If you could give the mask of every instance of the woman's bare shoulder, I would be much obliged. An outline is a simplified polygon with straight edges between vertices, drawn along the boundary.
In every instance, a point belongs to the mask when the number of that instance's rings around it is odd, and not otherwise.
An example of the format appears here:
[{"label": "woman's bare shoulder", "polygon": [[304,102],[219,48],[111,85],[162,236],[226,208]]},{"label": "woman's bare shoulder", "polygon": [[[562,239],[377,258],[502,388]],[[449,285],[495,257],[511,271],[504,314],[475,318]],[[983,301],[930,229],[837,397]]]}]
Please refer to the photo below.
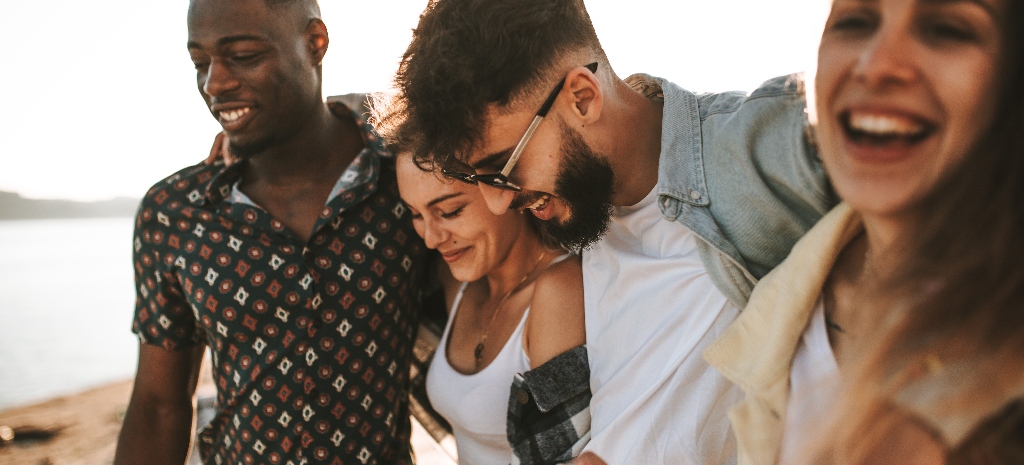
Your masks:
[{"label": "woman's bare shoulder", "polygon": [[536,280],[528,319],[525,345],[533,367],[538,366],[557,355],[578,345],[585,343],[585,325],[583,295],[583,286],[581,262],[577,256],[572,256],[549,267]]}]

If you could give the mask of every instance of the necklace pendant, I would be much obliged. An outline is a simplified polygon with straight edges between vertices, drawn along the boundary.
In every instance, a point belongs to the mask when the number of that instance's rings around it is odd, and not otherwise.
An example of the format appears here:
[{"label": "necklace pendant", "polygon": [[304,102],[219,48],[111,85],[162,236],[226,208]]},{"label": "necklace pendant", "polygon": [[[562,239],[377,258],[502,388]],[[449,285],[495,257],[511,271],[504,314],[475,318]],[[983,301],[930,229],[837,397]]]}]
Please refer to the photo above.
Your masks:
[{"label": "necklace pendant", "polygon": [[484,348],[484,344],[481,342],[475,347],[474,352],[474,356],[476,360],[480,360],[482,357],[482,353]]}]

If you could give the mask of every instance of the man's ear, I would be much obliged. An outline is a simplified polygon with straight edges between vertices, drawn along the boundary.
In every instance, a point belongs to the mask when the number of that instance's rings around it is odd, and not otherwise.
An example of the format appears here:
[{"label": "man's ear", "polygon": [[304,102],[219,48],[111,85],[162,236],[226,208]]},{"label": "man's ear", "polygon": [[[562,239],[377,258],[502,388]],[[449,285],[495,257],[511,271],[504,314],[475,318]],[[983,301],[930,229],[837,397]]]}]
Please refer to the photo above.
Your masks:
[{"label": "man's ear", "polygon": [[315,64],[320,65],[327,51],[329,42],[328,32],[326,26],[322,20],[318,18],[310,19],[306,32],[306,36],[308,41],[308,47],[312,60]]},{"label": "man's ear", "polygon": [[565,88],[569,91],[572,102],[572,112],[582,125],[592,124],[597,121],[600,117],[603,106],[603,89],[598,77],[586,67],[581,66],[574,69],[567,75]]}]

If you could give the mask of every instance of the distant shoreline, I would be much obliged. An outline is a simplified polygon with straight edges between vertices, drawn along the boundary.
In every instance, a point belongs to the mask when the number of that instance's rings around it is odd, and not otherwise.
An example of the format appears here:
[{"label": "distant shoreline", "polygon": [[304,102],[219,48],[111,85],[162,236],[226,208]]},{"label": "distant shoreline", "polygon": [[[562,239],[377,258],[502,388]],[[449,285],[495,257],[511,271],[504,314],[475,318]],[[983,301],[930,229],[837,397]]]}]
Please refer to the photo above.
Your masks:
[{"label": "distant shoreline", "polygon": [[117,217],[134,217],[140,201],[136,198],[118,197],[113,199],[93,202],[83,202],[67,200],[56,200],[26,199],[16,193],[0,191],[0,221],[11,220],[42,219],[110,218]]}]

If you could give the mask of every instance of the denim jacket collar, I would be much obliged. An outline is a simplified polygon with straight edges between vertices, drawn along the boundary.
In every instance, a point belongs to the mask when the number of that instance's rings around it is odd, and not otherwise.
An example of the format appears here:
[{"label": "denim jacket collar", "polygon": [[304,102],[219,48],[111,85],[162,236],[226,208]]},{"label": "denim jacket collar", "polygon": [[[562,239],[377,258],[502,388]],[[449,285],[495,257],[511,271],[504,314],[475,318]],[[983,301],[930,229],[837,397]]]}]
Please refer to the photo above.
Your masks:
[{"label": "denim jacket collar", "polygon": [[663,103],[661,144],[656,191],[658,204],[664,218],[681,224],[696,235],[701,259],[717,287],[738,307],[744,307],[756,281],[783,259],[797,239],[836,203],[814,149],[806,141],[806,105],[800,76],[781,76],[767,81],[752,92],[730,92],[707,94],[694,94],[664,79],[638,73],[626,79],[626,83],[643,96]]},{"label": "denim jacket collar", "polygon": [[[704,171],[704,164],[702,159],[700,117],[697,99],[694,94],[664,79],[644,74],[637,74],[627,78],[626,83],[649,98],[662,98],[666,109],[672,110],[663,112],[661,149],[657,190],[660,199],[667,196],[694,206],[706,206],[710,203]],[[678,211],[665,210],[672,202],[662,201],[663,212],[668,219],[673,220],[679,215]]]}]

